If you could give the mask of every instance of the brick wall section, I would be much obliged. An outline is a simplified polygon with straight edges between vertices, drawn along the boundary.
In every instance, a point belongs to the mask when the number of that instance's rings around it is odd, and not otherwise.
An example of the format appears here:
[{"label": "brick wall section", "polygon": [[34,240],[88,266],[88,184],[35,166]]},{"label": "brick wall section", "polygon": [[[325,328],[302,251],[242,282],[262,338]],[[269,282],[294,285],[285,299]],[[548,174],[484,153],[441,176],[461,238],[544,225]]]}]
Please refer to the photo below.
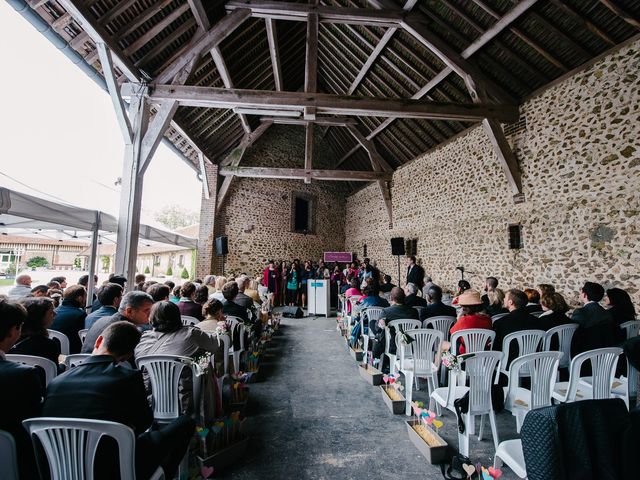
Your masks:
[{"label": "brick wall section", "polygon": [[[640,299],[640,42],[636,41],[524,103],[520,109],[528,126],[510,137],[521,165],[526,203],[513,205],[509,187],[482,127],[475,128],[457,139],[426,154],[397,171],[393,179],[394,229],[388,229],[384,205],[375,185],[371,185],[347,198],[346,249],[362,253],[363,244],[367,244],[369,256],[376,259],[380,268],[396,276],[395,258],[390,255],[389,238],[397,236],[418,238],[418,255],[427,272],[442,286],[452,288],[460,277],[454,267],[462,265],[471,273],[467,276],[474,287],[481,288],[485,275],[494,274],[503,286],[529,286],[542,282],[555,284],[572,302],[576,301],[580,286],[587,279],[626,289],[638,305]],[[522,223],[524,249],[508,250],[507,228],[510,223]]]},{"label": "brick wall section", "polygon": [[214,235],[216,219],[215,213],[218,175],[218,166],[205,161],[205,168],[209,186],[210,194],[210,198],[206,199],[204,189],[202,189],[198,248],[196,258],[196,277],[202,279],[205,275],[213,273],[213,261],[215,250],[215,240]]},{"label": "brick wall section", "polygon": [[[323,251],[341,251],[344,246],[344,222],[346,202],[346,186],[340,182],[315,182],[308,184],[295,180],[235,178],[216,221],[216,236],[227,235],[229,242],[229,254],[226,259],[225,275],[245,272],[252,275],[262,271],[268,259],[321,258]],[[245,154],[240,166],[289,167],[304,167],[304,128],[299,126],[273,125]],[[291,192],[299,192],[314,197],[316,232],[306,235],[291,232]],[[315,168],[327,168],[331,157],[327,143],[321,139],[318,131],[315,140],[317,158],[314,162]],[[221,257],[214,257],[214,273],[221,273]]]}]

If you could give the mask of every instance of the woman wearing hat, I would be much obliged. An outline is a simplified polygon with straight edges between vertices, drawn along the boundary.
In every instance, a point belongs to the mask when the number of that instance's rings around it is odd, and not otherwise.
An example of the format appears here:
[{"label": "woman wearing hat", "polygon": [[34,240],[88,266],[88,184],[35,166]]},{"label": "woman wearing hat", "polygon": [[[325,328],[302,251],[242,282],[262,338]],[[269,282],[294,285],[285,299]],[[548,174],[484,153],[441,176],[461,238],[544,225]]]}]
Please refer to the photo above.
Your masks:
[{"label": "woman wearing hat", "polygon": [[[450,332],[452,334],[457,331],[465,329],[493,329],[492,321],[489,315],[485,313],[483,303],[479,291],[468,289],[458,296],[458,303],[462,308],[462,314],[458,319],[456,323],[451,327]],[[465,353],[464,344],[461,344],[458,349],[459,355]]]}]

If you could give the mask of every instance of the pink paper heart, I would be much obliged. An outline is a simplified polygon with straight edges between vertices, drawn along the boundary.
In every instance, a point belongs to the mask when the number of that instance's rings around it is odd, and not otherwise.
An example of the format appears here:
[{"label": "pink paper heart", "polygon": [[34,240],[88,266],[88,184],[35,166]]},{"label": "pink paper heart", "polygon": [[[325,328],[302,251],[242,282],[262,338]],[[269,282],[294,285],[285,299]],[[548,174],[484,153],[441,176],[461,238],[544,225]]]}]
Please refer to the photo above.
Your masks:
[{"label": "pink paper heart", "polygon": [[208,479],[209,478],[213,475],[214,471],[214,468],[212,467],[205,466],[201,467],[201,474],[204,479]]},{"label": "pink paper heart", "polygon": [[502,472],[500,469],[496,469],[492,467],[489,467],[488,469],[488,473],[494,478],[492,479],[497,479],[501,477],[502,476]]}]

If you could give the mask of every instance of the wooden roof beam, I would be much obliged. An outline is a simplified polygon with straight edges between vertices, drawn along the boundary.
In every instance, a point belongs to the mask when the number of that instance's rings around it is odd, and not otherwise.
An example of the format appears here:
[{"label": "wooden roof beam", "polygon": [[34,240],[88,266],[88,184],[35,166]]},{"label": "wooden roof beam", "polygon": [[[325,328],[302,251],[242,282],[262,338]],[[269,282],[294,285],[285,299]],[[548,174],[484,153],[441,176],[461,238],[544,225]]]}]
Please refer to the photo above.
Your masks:
[{"label": "wooden roof beam", "polygon": [[103,76],[107,85],[107,89],[111,99],[116,115],[117,120],[126,144],[131,144],[133,141],[133,133],[129,119],[127,115],[126,109],[119,90],[117,81],[114,73],[112,55],[104,43],[98,42],[96,46],[99,55]]},{"label": "wooden roof beam", "polygon": [[[211,50],[211,54],[217,69],[222,79],[224,86],[228,89],[233,89],[233,83],[230,74],[223,57],[219,46],[214,46]],[[243,128],[247,133],[251,133],[251,128],[249,122],[247,118],[244,114],[238,114],[241,123]]]},{"label": "wooden roof beam", "polygon": [[274,81],[277,91],[281,91],[284,89],[278,41],[275,19],[265,19],[265,24],[269,48],[273,71]]},{"label": "wooden roof beam", "polygon": [[204,32],[210,30],[211,26],[209,19],[203,4],[202,0],[187,0],[190,9],[200,29]]},{"label": "wooden roof beam", "polygon": [[274,124],[296,125],[303,126],[313,123],[319,126],[326,126],[345,127],[351,125],[355,125],[358,123],[355,119],[343,117],[318,117],[314,120],[306,120],[302,118],[271,117],[261,117],[261,121],[268,121]]},{"label": "wooden roof beam", "polygon": [[583,26],[583,27],[599,37],[610,46],[613,46],[617,43],[610,36],[584,17],[578,12],[561,0],[551,0],[556,7],[566,13]]},{"label": "wooden roof beam", "polygon": [[368,182],[378,180],[391,180],[392,176],[391,172],[356,171],[338,170],[328,170],[314,169],[310,170],[293,168],[248,167],[229,167],[220,167],[219,174],[223,176],[235,175],[241,177],[264,178],[295,179],[303,180],[308,177],[310,177],[315,180],[340,181],[361,181]]},{"label": "wooden roof beam", "polygon": [[[456,120],[472,122],[479,121],[485,118],[494,118],[506,122],[515,121],[519,115],[517,106],[505,104],[476,104],[442,103],[411,99],[373,98],[316,93],[294,92],[277,92],[269,91],[169,85],[154,85],[150,94],[150,101],[158,103],[174,100],[185,106],[212,108],[231,108],[242,107],[259,109],[266,107],[271,109],[301,111],[306,107],[315,107],[318,114],[335,115],[416,118],[424,118],[438,120]],[[122,97],[130,97],[140,87],[136,83],[125,83],[122,87]]]},{"label": "wooden roof beam", "polygon": [[637,29],[640,29],[640,21],[631,14],[618,5],[614,1],[608,0],[599,0],[603,5],[630,25]]}]

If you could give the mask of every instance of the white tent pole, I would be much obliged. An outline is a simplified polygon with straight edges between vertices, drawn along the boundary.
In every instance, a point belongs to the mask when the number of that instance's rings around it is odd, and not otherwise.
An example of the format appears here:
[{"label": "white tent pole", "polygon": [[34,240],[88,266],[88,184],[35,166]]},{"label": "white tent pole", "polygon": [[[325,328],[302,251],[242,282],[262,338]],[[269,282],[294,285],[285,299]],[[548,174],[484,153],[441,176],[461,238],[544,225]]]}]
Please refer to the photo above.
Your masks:
[{"label": "white tent pole", "polygon": [[95,223],[93,227],[91,239],[91,248],[89,258],[87,293],[86,306],[89,310],[93,302],[93,296],[92,294],[95,286],[94,277],[96,270],[96,261],[100,226],[101,220],[100,218],[101,212],[96,210],[95,215]]}]

